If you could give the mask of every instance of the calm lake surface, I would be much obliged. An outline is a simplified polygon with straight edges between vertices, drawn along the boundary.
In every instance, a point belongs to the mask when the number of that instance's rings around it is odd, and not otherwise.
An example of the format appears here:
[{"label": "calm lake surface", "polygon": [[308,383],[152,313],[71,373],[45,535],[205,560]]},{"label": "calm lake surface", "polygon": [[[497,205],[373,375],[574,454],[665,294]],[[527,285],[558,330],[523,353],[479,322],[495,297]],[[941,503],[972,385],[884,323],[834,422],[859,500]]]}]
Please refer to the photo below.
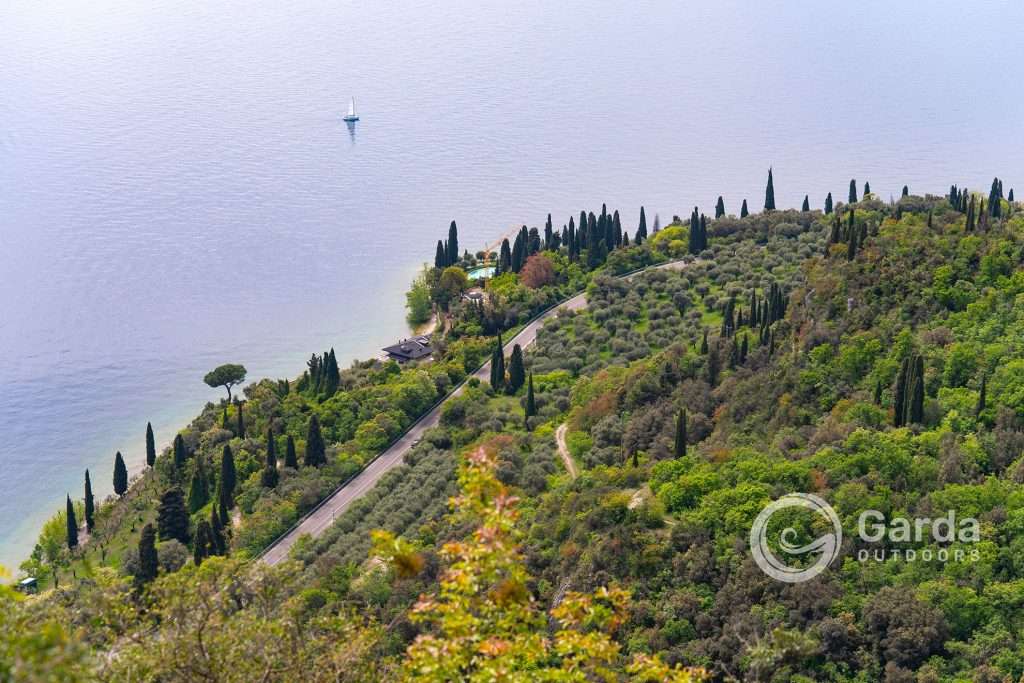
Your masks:
[{"label": "calm lake surface", "polygon": [[[0,517],[0,563],[14,568],[27,554],[43,520],[62,505],[66,491],[79,498],[87,466],[101,495],[110,492],[113,453],[120,449],[135,470],[144,457],[144,425],[151,420],[162,445],[206,402],[222,395],[201,383],[205,371],[222,362],[244,362],[251,378],[297,376],[309,354],[333,346],[346,365],[404,334],[404,287],[455,218],[461,245],[475,251],[518,224],[541,225],[549,210],[559,226],[582,208],[619,207],[632,233],[641,203],[665,222],[697,204],[709,212],[720,193],[732,214],[744,197],[760,208],[766,171],[773,164],[778,204],[797,207],[807,192],[819,208],[828,190],[842,200],[852,176],[886,198],[908,183],[912,191],[942,193],[953,183],[986,190],[994,174],[1024,192],[1024,146],[1021,141],[1024,4],[1017,2],[858,2],[830,8],[821,3],[543,2],[240,2],[180,0],[5,1],[0,9]],[[362,118],[352,135],[340,118],[354,94]]]}]

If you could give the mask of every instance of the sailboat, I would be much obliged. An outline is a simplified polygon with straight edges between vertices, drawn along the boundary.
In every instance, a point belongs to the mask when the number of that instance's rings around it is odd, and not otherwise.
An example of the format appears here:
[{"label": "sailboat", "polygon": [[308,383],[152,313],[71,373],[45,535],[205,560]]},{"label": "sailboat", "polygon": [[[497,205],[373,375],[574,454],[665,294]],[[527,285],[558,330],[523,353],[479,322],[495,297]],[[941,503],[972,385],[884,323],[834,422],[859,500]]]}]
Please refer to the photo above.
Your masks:
[{"label": "sailboat", "polygon": [[359,116],[356,112],[354,97],[351,97],[348,113],[343,119],[346,122],[355,122],[359,120]]}]

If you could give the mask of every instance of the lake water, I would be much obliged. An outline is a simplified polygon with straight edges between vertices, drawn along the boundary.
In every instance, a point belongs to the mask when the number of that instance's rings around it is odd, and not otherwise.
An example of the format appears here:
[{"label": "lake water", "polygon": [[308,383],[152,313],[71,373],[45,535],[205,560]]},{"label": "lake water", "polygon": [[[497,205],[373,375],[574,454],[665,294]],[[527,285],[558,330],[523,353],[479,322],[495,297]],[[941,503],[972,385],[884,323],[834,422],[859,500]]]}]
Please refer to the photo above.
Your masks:
[{"label": "lake water", "polygon": [[[109,493],[113,453],[120,449],[135,468],[143,458],[144,426],[151,419],[162,444],[205,402],[221,396],[200,382],[205,371],[222,362],[244,362],[252,378],[296,376],[310,353],[333,346],[344,361],[367,356],[404,333],[404,287],[455,218],[463,246],[475,251],[520,223],[540,226],[550,210],[558,227],[580,208],[619,207],[631,233],[641,204],[663,222],[697,204],[709,212],[720,193],[733,213],[744,197],[759,208],[768,165],[774,165],[778,204],[798,206],[806,192],[817,207],[828,190],[843,199],[851,176],[886,198],[908,183],[913,191],[943,192],[953,182],[985,190],[994,174],[1024,192],[1021,134],[1024,5],[1018,2],[860,2],[829,8],[820,3],[542,2],[234,2],[219,0],[6,0],[0,8],[0,436],[0,562],[13,567],[27,554],[41,521],[61,506],[66,491],[81,497],[83,469],[90,467],[101,493]],[[354,94],[362,118],[352,134],[340,120]]]}]

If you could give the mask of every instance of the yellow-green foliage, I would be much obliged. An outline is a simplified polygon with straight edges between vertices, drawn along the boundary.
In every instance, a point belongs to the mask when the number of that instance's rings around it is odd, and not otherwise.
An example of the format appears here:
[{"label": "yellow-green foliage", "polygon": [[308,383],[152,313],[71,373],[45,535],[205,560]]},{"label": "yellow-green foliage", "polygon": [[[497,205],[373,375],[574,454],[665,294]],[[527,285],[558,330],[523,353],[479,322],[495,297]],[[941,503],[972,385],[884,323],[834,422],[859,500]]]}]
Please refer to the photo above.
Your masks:
[{"label": "yellow-green foliage", "polygon": [[689,234],[689,228],[681,225],[671,225],[661,230],[653,235],[649,238],[649,243],[652,249],[673,257],[679,257],[687,253]]},{"label": "yellow-green foliage", "polygon": [[[412,620],[430,627],[408,647],[402,671],[403,681],[569,681],[614,680],[619,672],[628,672],[632,680],[689,682],[702,679],[701,671],[669,667],[655,657],[640,655],[627,662],[620,654],[620,646],[610,636],[628,617],[629,592],[616,587],[602,588],[588,595],[570,591],[548,615],[535,601],[528,588],[530,578],[518,548],[521,536],[516,524],[518,500],[495,478],[496,456],[482,445],[469,452],[459,471],[460,493],[452,502],[456,517],[480,525],[469,539],[447,543],[441,553],[448,563],[436,595],[423,595],[412,610]],[[376,534],[375,554],[388,559],[400,574],[407,575],[415,565],[413,549],[386,533]],[[549,617],[557,624],[552,634],[548,627]]]}]

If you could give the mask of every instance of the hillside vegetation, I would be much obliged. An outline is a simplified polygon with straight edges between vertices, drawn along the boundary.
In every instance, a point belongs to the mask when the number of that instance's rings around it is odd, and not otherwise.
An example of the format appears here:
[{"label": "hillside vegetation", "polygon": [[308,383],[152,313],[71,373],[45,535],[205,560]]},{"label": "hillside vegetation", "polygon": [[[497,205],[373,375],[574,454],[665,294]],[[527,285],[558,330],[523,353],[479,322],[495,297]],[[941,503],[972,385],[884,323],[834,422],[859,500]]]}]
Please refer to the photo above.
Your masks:
[{"label": "hillside vegetation", "polygon": [[[649,232],[645,215],[628,235],[616,212],[576,216],[563,228],[525,229],[501,248],[483,300],[465,298],[466,270],[488,256],[459,254],[455,224],[414,287],[446,321],[433,362],[403,366],[371,360],[340,371],[332,351],[312,357],[302,378],[247,385],[242,403],[211,404],[121,497],[97,506],[93,533],[69,551],[66,517],[50,523],[25,571],[60,582],[36,598],[0,593],[0,679],[215,681],[254,680],[661,680],[1014,682],[1024,677],[1024,561],[1024,314],[1024,216],[997,180],[986,197],[951,187],[949,194],[880,201],[868,192],[820,211],[773,210],[742,216],[692,217]],[[844,540],[835,563],[811,581],[789,584],[768,577],[753,561],[747,537],[763,506],[790,492],[814,493],[830,503],[842,521]],[[440,425],[322,535],[299,540],[289,562],[272,569],[250,559],[488,358],[503,369],[445,404]],[[857,534],[857,518],[868,509],[892,518],[936,517],[949,511],[979,520],[980,541],[946,543],[929,536],[867,545]],[[588,308],[553,316],[530,349],[497,355],[497,336],[584,286]],[[561,424],[580,476],[570,478],[559,457],[555,434]],[[793,517],[798,545],[812,541],[821,529]],[[614,276],[667,260],[685,260],[685,267]],[[151,570],[145,528],[158,528]],[[940,547],[959,559],[919,561]],[[179,489],[185,509],[167,496]]]}]

